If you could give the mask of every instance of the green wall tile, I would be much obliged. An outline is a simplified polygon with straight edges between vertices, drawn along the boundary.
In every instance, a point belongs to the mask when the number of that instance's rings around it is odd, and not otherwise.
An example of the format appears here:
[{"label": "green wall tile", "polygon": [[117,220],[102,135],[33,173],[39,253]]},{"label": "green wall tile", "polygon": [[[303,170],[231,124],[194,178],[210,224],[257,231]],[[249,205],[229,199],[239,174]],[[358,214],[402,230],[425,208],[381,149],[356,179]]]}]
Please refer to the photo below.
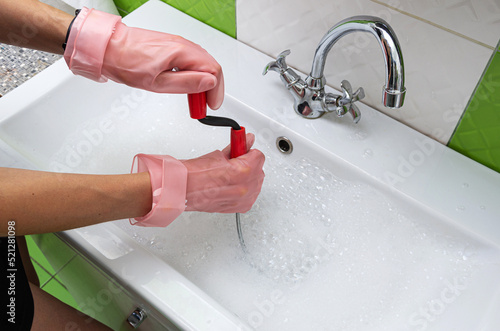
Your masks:
[{"label": "green wall tile", "polygon": [[[25,237],[30,257],[34,260],[38,262],[39,266],[35,266],[35,270],[37,271],[37,275],[39,270],[41,270],[40,266],[43,267],[48,274],[51,275],[55,274],[55,272],[53,268],[43,253],[30,235],[25,236]],[[40,280],[40,284],[42,284],[43,283],[41,279]]]},{"label": "green wall tile", "polygon": [[66,304],[78,310],[79,310],[79,307],[75,300],[72,296],[64,286],[58,279],[54,278],[52,278],[48,283],[43,286],[43,290],[55,297]]},{"label": "green wall tile", "polygon": [[[54,277],[55,272],[52,266],[47,259],[44,254],[35,242],[31,236],[25,236],[30,256],[34,260],[32,263],[37,274],[41,288],[53,296],[78,310],[78,306],[77,304],[71,295],[61,283],[58,277]],[[55,236],[52,233],[51,236]]]},{"label": "green wall tile", "polygon": [[45,268],[45,267],[39,264],[37,260],[32,260],[32,264],[38,277],[39,282],[40,286],[43,284],[44,284],[50,280],[52,276]]},{"label": "green wall tile", "polygon": [[[55,234],[51,233],[45,234],[38,234],[30,236],[34,239],[35,244],[40,250],[42,252],[58,252],[58,254],[53,254],[47,255],[47,257],[42,265],[44,266],[48,264],[49,266],[45,267],[52,273],[50,274],[55,274],[63,267],[74,257],[76,253],[60,240]],[[30,252],[31,255],[31,249]]]},{"label": "green wall tile", "polygon": [[451,148],[499,172],[500,172],[500,52],[496,51],[471,100],[448,145]]},{"label": "green wall tile", "polygon": [[[235,0],[161,0],[164,2],[201,21],[225,33],[234,38],[236,37],[236,7]],[[114,0],[115,5],[117,6],[120,13],[123,17],[127,13],[131,12],[147,1],[148,0]]]},{"label": "green wall tile", "polygon": [[122,16],[124,16],[129,13],[136,9],[143,4],[149,0],[114,0],[114,2],[119,11]]}]

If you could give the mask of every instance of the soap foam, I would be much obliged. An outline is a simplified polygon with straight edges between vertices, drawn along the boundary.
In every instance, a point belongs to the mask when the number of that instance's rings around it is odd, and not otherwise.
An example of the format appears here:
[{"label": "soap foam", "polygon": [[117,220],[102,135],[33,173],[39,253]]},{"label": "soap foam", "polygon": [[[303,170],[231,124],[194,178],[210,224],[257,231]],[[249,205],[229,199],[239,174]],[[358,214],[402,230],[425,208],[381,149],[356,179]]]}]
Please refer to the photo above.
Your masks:
[{"label": "soap foam", "polygon": [[[212,214],[189,212],[183,214],[167,228],[144,228],[131,225],[125,220],[115,222],[141,245],[156,254],[252,327],[261,330],[325,330],[340,329],[359,330],[418,329],[418,313],[439,296],[448,283],[469,282],[477,270],[499,259],[496,250],[488,260],[483,257],[488,249],[477,241],[432,218],[423,211],[415,210],[363,183],[340,178],[318,162],[294,155],[284,156],[275,151],[272,143],[260,142],[257,136],[256,146],[266,154],[265,170],[266,178],[260,196],[250,212],[241,215],[242,230],[248,253],[244,253],[238,241],[234,214]],[[172,155],[179,158],[195,157],[227,145],[229,130],[204,126],[173,110],[167,116],[158,109],[158,100],[154,99],[126,117],[114,119],[115,130],[107,135],[86,155],[82,155],[79,163],[71,167],[71,171],[90,173],[121,173],[128,172],[133,155],[140,152]],[[97,127],[101,118],[82,124],[82,129],[66,140],[60,150],[52,157],[53,164],[63,163],[86,137],[84,132]],[[443,308],[433,319],[443,318],[452,305],[458,305],[459,299]],[[250,125],[246,125],[248,132],[257,132]],[[154,126],[150,126],[152,115],[156,118]]]},{"label": "soap foam", "polygon": [[[445,227],[441,229],[398,209],[393,201],[365,184],[344,181],[311,160],[301,158],[292,163],[273,153],[264,146],[258,147],[266,153],[266,180],[261,194],[250,212],[241,215],[242,230],[248,253],[243,253],[237,238],[234,215],[191,213],[185,213],[168,228],[157,230],[134,228],[122,222],[121,227],[129,232],[138,233],[139,242],[157,254],[205,291],[251,326],[260,330],[309,330],[343,329],[356,330],[419,329],[411,318],[440,293],[449,281],[467,282],[478,264],[477,256],[481,249],[475,241]],[[152,235],[156,244],[147,243]]]}]

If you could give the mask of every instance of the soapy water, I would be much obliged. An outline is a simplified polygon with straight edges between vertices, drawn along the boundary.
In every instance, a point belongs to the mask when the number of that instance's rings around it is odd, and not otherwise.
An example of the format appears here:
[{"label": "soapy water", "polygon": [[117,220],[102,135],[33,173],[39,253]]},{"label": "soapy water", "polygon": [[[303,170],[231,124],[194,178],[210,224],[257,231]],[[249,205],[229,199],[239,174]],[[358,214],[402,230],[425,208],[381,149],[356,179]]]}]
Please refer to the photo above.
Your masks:
[{"label": "soapy water", "polygon": [[[498,252],[442,222],[438,221],[422,210],[410,207],[362,182],[337,178],[331,167],[301,155],[297,147],[292,155],[285,156],[276,151],[273,142],[262,142],[257,138],[256,146],[267,156],[264,168],[266,176],[262,191],[251,211],[241,215],[242,230],[247,250],[246,254],[241,248],[237,237],[234,214],[213,214],[186,212],[167,228],[144,228],[130,225],[127,219],[115,222],[141,245],[156,254],[253,328],[260,330],[324,330],[339,329],[362,330],[412,330],[429,329],[446,318],[452,307],[461,305],[461,296],[468,291],[481,292],[473,286],[476,275],[498,275]],[[195,157],[228,144],[229,130],[207,127],[182,116],[161,116],[157,111],[153,127],[147,111],[149,107],[161,108],[156,101],[149,105],[146,99],[141,110],[113,119],[115,128],[101,137],[95,132],[102,118],[82,124],[82,129],[66,139],[59,152],[54,155],[50,164],[54,167],[66,166],[73,172],[98,173],[128,173],[133,155],[140,152],[172,155],[179,158]],[[451,284],[458,288],[453,299],[436,306],[441,294]],[[248,122],[246,132],[258,132]]]},{"label": "soapy water", "polygon": [[[332,329],[369,330],[416,330],[426,315],[420,312],[433,300],[451,283],[466,291],[473,275],[484,262],[477,256],[483,248],[473,239],[418,219],[398,209],[391,200],[364,184],[343,181],[314,161],[302,158],[290,163],[264,147],[260,147],[266,154],[266,178],[262,192],[252,210],[241,216],[243,234],[247,248],[245,253],[239,245],[233,215],[186,213],[166,229],[131,228],[126,222],[120,223],[120,227],[133,235],[139,243],[162,258],[252,327],[261,330],[328,330]],[[439,307],[436,317],[441,317],[448,307]]]}]

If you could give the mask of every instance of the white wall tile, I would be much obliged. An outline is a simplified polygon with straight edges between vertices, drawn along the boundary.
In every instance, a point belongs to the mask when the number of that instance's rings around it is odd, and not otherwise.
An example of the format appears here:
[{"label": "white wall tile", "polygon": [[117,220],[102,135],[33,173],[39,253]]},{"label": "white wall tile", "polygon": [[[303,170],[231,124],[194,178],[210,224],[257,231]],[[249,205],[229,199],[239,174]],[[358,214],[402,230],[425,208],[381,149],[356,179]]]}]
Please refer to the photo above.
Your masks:
[{"label": "white wall tile", "polygon": [[500,35],[500,0],[377,0],[400,10],[451,30],[494,48],[498,42]]},{"label": "white wall tile", "polygon": [[[334,46],[328,57],[325,73],[329,85],[338,88],[342,79],[348,79],[355,88],[362,86],[367,94],[364,102],[394,118],[443,143],[447,143],[492,53],[491,49],[422,20],[391,9],[382,4],[371,1],[313,0],[308,2],[293,0],[237,0],[237,33],[238,39],[274,57],[287,48],[293,52],[287,59],[289,65],[305,73],[309,73],[315,49],[319,41],[329,28],[344,18],[356,15],[369,15],[378,16],[389,22],[395,31],[401,44],[405,60],[407,94],[404,107],[399,110],[385,109],[381,103],[382,86],[384,85],[384,65],[382,53],[377,41],[372,35],[365,33],[358,33],[347,35]],[[279,79],[274,73],[270,73],[268,79]]]}]

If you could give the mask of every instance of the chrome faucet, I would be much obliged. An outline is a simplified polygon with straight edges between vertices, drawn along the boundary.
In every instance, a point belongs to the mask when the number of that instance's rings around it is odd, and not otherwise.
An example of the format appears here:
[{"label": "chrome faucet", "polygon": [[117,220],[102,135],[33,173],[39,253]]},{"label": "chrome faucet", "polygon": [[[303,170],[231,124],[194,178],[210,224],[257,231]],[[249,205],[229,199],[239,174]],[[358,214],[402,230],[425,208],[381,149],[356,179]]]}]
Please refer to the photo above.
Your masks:
[{"label": "chrome faucet", "polygon": [[297,113],[306,118],[318,118],[326,112],[334,112],[339,116],[343,116],[349,112],[352,116],[354,121],[358,122],[361,115],[359,109],[354,103],[365,96],[363,87],[353,92],[349,81],[343,80],[341,84],[343,95],[325,93],[324,88],[326,80],[323,74],[327,56],[333,45],[341,38],[350,33],[358,31],[370,32],[376,37],[382,49],[385,60],[385,84],[382,99],[384,106],[391,108],[400,108],[403,104],[406,91],[404,84],[404,66],[402,54],[396,35],[388,23],[379,18],[370,16],[356,16],[344,20],[332,27],[321,40],[316,50],[310,74],[304,81],[294,70],[288,67],[285,60],[286,56],[290,54],[290,50],[283,51],[275,61],[270,62],[263,71],[263,76],[270,70],[278,72],[282,80],[294,97],[294,108]]}]

